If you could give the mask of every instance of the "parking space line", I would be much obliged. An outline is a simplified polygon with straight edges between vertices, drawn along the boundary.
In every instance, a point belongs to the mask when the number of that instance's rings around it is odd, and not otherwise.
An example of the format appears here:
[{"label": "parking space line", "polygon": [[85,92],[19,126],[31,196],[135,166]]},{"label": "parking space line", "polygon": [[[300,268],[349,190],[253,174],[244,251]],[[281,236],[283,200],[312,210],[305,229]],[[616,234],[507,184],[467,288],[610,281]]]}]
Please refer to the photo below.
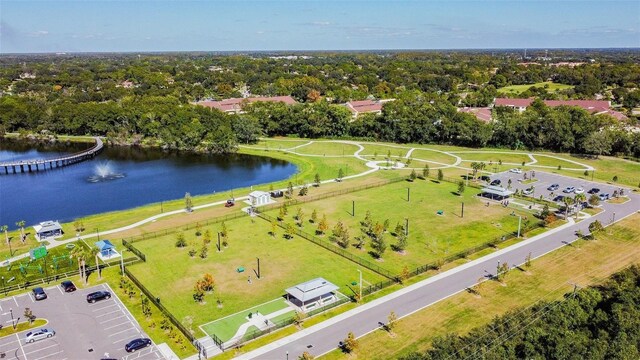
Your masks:
[{"label": "parking space line", "polygon": [[115,344],[127,341],[131,339],[133,337],[125,337],[125,338],[112,342],[112,344]]},{"label": "parking space line", "polygon": [[106,313],[95,316],[97,318],[98,318],[109,315],[115,313],[121,312],[121,310],[119,309],[117,310],[111,311]]},{"label": "parking space line", "polygon": [[56,286],[56,288],[60,291],[63,296],[64,294],[64,293],[61,288],[61,286]]},{"label": "parking space line", "polygon": [[[50,348],[53,347],[59,346],[58,342],[54,344],[42,348],[38,348],[35,350],[27,352],[25,352],[25,356],[27,354],[31,354],[45,350]],[[34,343],[30,343],[25,345],[25,347],[34,345],[38,345],[37,344],[35,341]]]},{"label": "parking space line", "polygon": [[35,301],[31,294],[32,293],[27,293],[27,294],[33,303],[35,303]]},{"label": "parking space line", "polygon": [[[104,300],[100,302],[92,303],[94,304],[90,304],[87,306],[92,307],[98,305],[103,305],[108,302],[110,303],[111,302],[110,298],[109,300]],[[115,303],[112,304],[102,308],[99,308],[92,311],[99,311],[101,309],[109,307],[114,305],[118,305]]]},{"label": "parking space line", "polygon": [[55,355],[59,354],[63,352],[63,350],[61,350],[55,353],[51,353],[46,355],[45,356],[34,359],[30,359],[33,360],[38,360],[48,358],[54,355]]},{"label": "parking space line", "polygon": [[21,351],[22,351],[23,356],[26,360],[26,355],[23,348],[22,344],[18,335],[19,334],[15,334]]},{"label": "parking space line", "polygon": [[128,323],[130,321],[126,321],[126,322],[119,323],[119,324],[104,328],[104,330],[106,330],[111,329],[124,324]]},{"label": "parking space line", "polygon": [[19,305],[16,299],[16,296],[14,296],[13,299],[17,307],[19,307]]},{"label": "parking space line", "polygon": [[132,327],[130,328],[128,328],[124,330],[114,333],[110,334],[109,337],[115,336],[122,333],[128,331],[136,329]]}]

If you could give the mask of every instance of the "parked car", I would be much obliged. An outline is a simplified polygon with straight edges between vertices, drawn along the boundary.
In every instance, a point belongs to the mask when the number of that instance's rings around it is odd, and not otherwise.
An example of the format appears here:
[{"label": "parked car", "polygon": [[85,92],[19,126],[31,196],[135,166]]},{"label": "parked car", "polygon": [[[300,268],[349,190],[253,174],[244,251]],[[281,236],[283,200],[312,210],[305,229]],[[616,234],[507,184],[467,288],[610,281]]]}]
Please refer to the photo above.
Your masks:
[{"label": "parked car", "polygon": [[523,195],[531,195],[534,191],[534,187],[529,187],[531,188],[524,189],[522,192]]},{"label": "parked car", "polygon": [[552,200],[555,202],[563,202],[563,200],[565,197],[566,196],[559,195],[557,196]]},{"label": "parked car", "polygon": [[490,177],[486,175],[483,175],[478,178],[482,181],[490,182],[488,181],[490,181]]},{"label": "parked car", "polygon": [[127,352],[131,352],[150,346],[152,343],[150,339],[146,338],[138,338],[131,341],[125,345],[125,349]]},{"label": "parked car", "polygon": [[565,193],[573,193],[575,191],[575,187],[571,186],[567,187],[562,191]]},{"label": "parked car", "polygon": [[231,207],[235,205],[235,201],[230,199],[231,200],[227,200],[225,204],[225,207]]},{"label": "parked car", "polygon": [[546,189],[550,191],[555,191],[559,189],[559,184],[553,184],[551,185]]},{"label": "parked car", "polygon": [[51,328],[42,328],[36,330],[30,331],[25,334],[25,343],[32,343],[39,340],[47,338],[50,338],[55,335],[55,331]]},{"label": "parked car", "polygon": [[512,173],[521,174],[522,172],[522,170],[518,168],[513,168],[508,171]]},{"label": "parked car", "polygon": [[32,292],[34,296],[35,300],[42,300],[47,299],[47,295],[42,287],[36,287],[32,289]]},{"label": "parked car", "polygon": [[76,288],[72,281],[66,280],[61,283],[61,286],[65,293],[66,292],[72,292],[76,291]]},{"label": "parked car", "polygon": [[497,179],[496,179],[492,181],[491,181],[490,185],[497,186],[501,184],[501,180]]},{"label": "parked car", "polygon": [[87,295],[87,302],[91,303],[95,303],[97,301],[101,300],[108,299],[111,297],[111,293],[107,291],[97,291],[91,293]]},{"label": "parked car", "polygon": [[284,192],[279,190],[275,191],[271,191],[270,193],[270,196],[273,198],[279,198],[284,196]]},{"label": "parked car", "polygon": [[588,193],[591,194],[597,194],[601,191],[600,190],[599,188],[593,188],[589,190]]},{"label": "parked car", "polygon": [[602,193],[598,195],[601,201],[604,201],[610,199],[610,194],[608,193]]},{"label": "parked car", "polygon": [[575,189],[574,192],[576,194],[583,194],[585,192],[583,188],[581,187],[579,187]]}]

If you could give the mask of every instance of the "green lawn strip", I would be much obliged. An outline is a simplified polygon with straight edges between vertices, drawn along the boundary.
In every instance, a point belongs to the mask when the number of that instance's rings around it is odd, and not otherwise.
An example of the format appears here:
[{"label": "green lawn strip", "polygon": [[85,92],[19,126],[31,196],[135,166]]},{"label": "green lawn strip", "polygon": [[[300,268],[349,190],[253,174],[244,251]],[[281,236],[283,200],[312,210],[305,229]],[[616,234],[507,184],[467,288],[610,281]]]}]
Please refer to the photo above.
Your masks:
[{"label": "green lawn strip", "polygon": [[[561,159],[544,154],[534,154],[534,158],[538,161],[533,165],[544,166],[550,166],[557,169],[558,166],[561,166],[561,168],[565,168],[580,169],[583,171],[586,169],[585,166]],[[574,160],[580,164],[584,163],[578,160]]]},{"label": "green lawn strip", "polygon": [[205,324],[201,326],[202,330],[208,334],[214,334],[219,337],[222,341],[227,341],[235,335],[240,326],[248,321],[248,314],[258,312],[261,314],[266,316],[271,313],[287,308],[288,306],[282,298],[241,311],[210,323]]},{"label": "green lawn strip", "polygon": [[294,314],[295,316],[295,312],[292,308],[291,311],[283,314],[281,314],[273,318],[269,319],[269,320],[275,324],[277,324],[283,321],[293,318]]},{"label": "green lawn strip", "polygon": [[[434,151],[421,149],[415,149],[411,154],[411,158],[424,160],[431,161],[444,164],[452,165],[458,160],[454,156],[443,153],[438,151]],[[439,166],[436,164],[432,164],[429,166],[434,167]]]},{"label": "green lawn strip", "polygon": [[[130,271],[154,293],[161,297],[162,303],[180,319],[192,315],[195,325],[200,325],[272,300],[283,295],[286,288],[321,276],[340,287],[341,292],[350,293],[348,285],[358,277],[356,269],[361,267],[352,262],[297,236],[290,240],[284,240],[282,231],[278,229],[275,237],[268,235],[272,227],[263,219],[246,217],[226,222],[229,233],[229,247],[218,253],[213,242],[208,245],[209,251],[206,260],[197,256],[190,258],[187,251],[194,249],[199,252],[203,241],[190,232],[184,233],[189,246],[182,249],[175,248],[175,234],[137,242],[135,246],[147,255],[147,263],[130,266]],[[194,303],[192,296],[194,284],[206,273],[212,274],[216,282],[214,294],[205,295],[205,304]],[[364,269],[363,274],[371,283],[384,280],[382,276]],[[260,257],[262,278],[258,280],[254,273],[256,257]],[[236,269],[242,265],[246,271],[237,274]],[[222,301],[224,307],[218,308],[217,299]],[[248,284],[248,276],[252,276],[252,283]],[[171,288],[172,292],[165,292],[166,288]]]},{"label": "green lawn strip", "polygon": [[246,146],[257,148],[267,148],[271,150],[284,150],[288,149],[308,143],[311,140],[307,139],[299,139],[271,138],[262,138],[255,144],[251,144]]},{"label": "green lawn strip", "polygon": [[301,154],[306,154],[322,156],[352,156],[356,151],[360,149],[359,147],[355,145],[331,141],[314,141],[313,143],[301,147],[296,149],[293,149],[294,153]]},{"label": "green lawn strip", "polygon": [[[395,273],[400,273],[406,265],[410,270],[471,247],[476,246],[517,231],[518,218],[509,214],[513,211],[534,220],[531,213],[514,208],[504,208],[499,205],[487,206],[475,195],[479,192],[474,189],[467,189],[462,197],[453,194],[457,189],[456,185],[448,183],[437,184],[430,181],[421,180],[412,183],[402,182],[303,204],[291,207],[284,224],[292,222],[298,208],[302,208],[307,220],[315,209],[320,220],[326,213],[330,231],[321,239],[329,241],[331,230],[339,220],[348,227],[352,239],[360,234],[360,222],[364,219],[367,209],[371,212],[373,221],[382,223],[388,218],[390,227],[385,237],[389,247],[382,257],[382,261],[378,261],[368,252],[372,250],[368,240],[361,251],[350,245],[346,250],[352,254],[372,262]],[[397,239],[391,234],[397,224],[404,225],[407,218],[409,219],[409,239],[405,255],[394,252],[390,247]],[[302,231],[312,234],[317,230],[317,225],[305,221]],[[465,202],[465,218],[460,218],[461,202]],[[351,216],[352,202],[355,202],[356,217]],[[407,188],[409,188],[411,201],[407,203]],[[273,216],[278,216],[277,210],[268,212]],[[442,217],[436,214],[441,210],[445,213]]]},{"label": "green lawn strip", "polygon": [[498,93],[506,93],[516,95],[521,93],[527,90],[532,87],[539,88],[546,88],[548,93],[555,92],[568,89],[572,89],[574,86],[572,85],[560,84],[548,81],[550,82],[542,82],[531,84],[513,85],[504,87],[497,89]]},{"label": "green lawn strip", "polygon": [[[394,336],[390,336],[387,332],[380,330],[369,334],[359,339],[360,345],[356,354],[359,358],[376,359],[396,358],[414,351],[424,351],[429,348],[435,338],[452,332],[463,335],[475,327],[485,324],[495,317],[518,308],[531,305],[540,300],[554,300],[562,298],[563,294],[571,290],[571,283],[578,282],[580,287],[599,282],[607,276],[627,266],[640,260],[640,248],[636,245],[640,231],[635,222],[640,218],[636,215],[597,235],[598,241],[578,241],[533,261],[531,269],[511,271],[505,277],[505,287],[494,281],[487,281],[477,290],[480,296],[466,292],[462,292],[400,320],[394,330]],[[350,357],[337,350],[323,356],[323,359],[345,359]]]},{"label": "green lawn strip", "polygon": [[27,321],[22,321],[18,323],[14,331],[13,327],[10,322],[4,323],[2,329],[0,329],[0,338],[21,332],[30,329],[43,327],[49,322],[45,319],[36,319],[32,324]]},{"label": "green lawn strip", "polygon": [[404,157],[411,148],[412,147],[405,144],[380,143],[376,143],[360,142],[364,149],[359,155],[370,155],[366,157],[377,155],[377,160],[383,160],[388,154],[390,152],[392,158],[396,158],[400,156]]},{"label": "green lawn strip", "polygon": [[502,162],[507,163],[512,167],[516,166],[521,167],[522,162],[528,163],[533,160],[526,154],[512,153],[504,153],[501,151],[493,152],[481,150],[477,152],[455,152],[454,154],[460,157],[465,161],[480,162],[486,163],[487,167],[490,167],[489,163],[498,163]]}]

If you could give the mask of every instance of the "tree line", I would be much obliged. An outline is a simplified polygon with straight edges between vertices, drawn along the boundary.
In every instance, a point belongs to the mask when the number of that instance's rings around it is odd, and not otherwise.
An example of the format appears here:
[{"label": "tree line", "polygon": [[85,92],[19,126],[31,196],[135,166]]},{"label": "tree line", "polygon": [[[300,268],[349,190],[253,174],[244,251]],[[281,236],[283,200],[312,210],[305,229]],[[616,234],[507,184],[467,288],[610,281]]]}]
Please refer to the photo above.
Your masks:
[{"label": "tree line", "polygon": [[467,335],[450,334],[436,338],[433,342],[432,348],[424,352],[416,352],[400,358],[404,360],[471,359],[479,358],[489,359],[640,359],[640,286],[640,267],[635,265],[613,275],[605,284],[581,289],[565,295],[564,300],[539,303],[532,307],[512,312],[497,318],[487,325],[474,329]]}]

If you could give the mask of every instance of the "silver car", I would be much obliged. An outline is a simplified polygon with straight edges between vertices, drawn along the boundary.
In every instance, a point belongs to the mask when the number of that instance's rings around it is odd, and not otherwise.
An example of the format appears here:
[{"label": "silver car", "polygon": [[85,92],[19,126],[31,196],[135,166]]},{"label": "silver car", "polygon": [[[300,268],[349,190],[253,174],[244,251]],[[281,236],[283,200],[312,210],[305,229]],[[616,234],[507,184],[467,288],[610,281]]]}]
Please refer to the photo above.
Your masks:
[{"label": "silver car", "polygon": [[51,328],[41,328],[31,331],[27,332],[25,335],[25,343],[32,343],[39,340],[46,338],[50,338],[55,335],[55,331]]}]

